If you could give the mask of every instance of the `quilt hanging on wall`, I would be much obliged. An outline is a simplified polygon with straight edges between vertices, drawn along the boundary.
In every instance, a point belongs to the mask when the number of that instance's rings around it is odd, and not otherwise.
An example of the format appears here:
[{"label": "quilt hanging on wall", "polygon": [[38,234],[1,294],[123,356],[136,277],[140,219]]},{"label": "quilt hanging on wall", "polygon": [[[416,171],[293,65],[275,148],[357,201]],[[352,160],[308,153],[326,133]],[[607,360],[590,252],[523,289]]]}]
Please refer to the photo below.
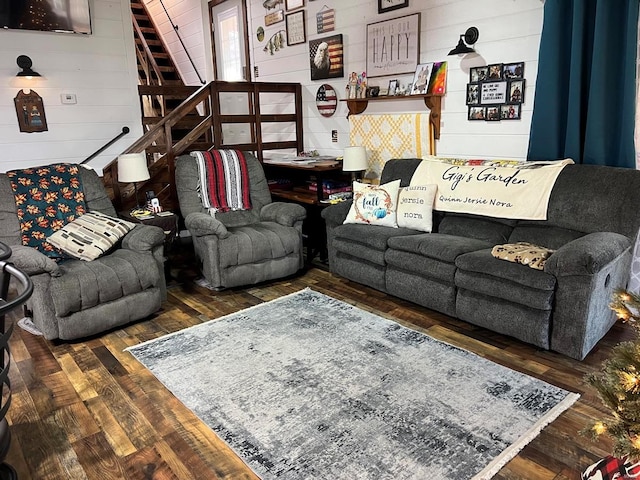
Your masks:
[{"label": "quilt hanging on wall", "polygon": [[365,174],[366,178],[379,179],[385,162],[393,158],[420,158],[434,153],[432,149],[430,132],[429,113],[410,113],[408,114],[394,114],[350,115],[350,145],[365,146],[368,154],[369,168]]}]

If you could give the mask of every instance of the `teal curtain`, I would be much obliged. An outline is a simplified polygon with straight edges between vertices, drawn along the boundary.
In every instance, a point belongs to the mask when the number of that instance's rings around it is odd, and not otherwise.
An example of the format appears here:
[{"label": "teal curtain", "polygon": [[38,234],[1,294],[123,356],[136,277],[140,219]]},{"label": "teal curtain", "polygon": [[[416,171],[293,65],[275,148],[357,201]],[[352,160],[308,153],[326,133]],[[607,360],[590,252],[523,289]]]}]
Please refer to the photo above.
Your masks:
[{"label": "teal curtain", "polygon": [[550,160],[570,157],[577,163],[594,164],[635,168],[634,136],[636,60],[639,0],[545,0],[544,16],[528,155],[528,160]]}]

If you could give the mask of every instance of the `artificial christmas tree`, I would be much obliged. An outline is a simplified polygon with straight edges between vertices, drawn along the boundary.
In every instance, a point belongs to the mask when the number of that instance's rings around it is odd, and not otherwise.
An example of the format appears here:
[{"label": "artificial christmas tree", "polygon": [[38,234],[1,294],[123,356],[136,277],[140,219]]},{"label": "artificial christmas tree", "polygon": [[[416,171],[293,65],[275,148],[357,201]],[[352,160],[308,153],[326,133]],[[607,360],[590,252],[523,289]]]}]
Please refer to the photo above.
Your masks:
[{"label": "artificial christmas tree", "polygon": [[612,351],[611,357],[605,361],[599,373],[588,375],[586,379],[598,392],[602,401],[612,411],[612,419],[597,421],[586,431],[595,438],[603,434],[609,435],[614,441],[613,457],[608,457],[589,467],[583,474],[582,479],[620,480],[640,478],[640,295],[624,291],[617,291],[610,306],[621,320],[632,325],[635,330],[635,338],[631,341],[620,343]]}]

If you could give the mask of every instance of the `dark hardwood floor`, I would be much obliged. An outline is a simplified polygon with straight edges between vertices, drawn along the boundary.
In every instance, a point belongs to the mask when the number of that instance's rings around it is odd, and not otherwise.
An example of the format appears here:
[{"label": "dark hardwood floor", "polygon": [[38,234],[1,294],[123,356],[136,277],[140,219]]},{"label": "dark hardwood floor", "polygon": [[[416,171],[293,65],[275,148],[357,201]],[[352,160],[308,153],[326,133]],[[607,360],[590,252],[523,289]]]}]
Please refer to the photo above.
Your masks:
[{"label": "dark hardwood floor", "polygon": [[128,353],[122,351],[127,347],[309,287],[423,331],[436,338],[464,348],[501,364],[581,394],[581,399],[549,426],[504,467],[495,478],[506,480],[578,479],[583,468],[610,452],[611,442],[607,438],[595,443],[578,433],[594,419],[607,414],[594,391],[583,382],[584,374],[598,368],[615,344],[632,336],[632,328],[617,324],[584,361],[578,362],[555,353],[547,352],[398,299],[332,275],[324,268],[312,267],[301,276],[242,289],[214,292],[198,286],[193,281],[197,275],[187,248],[178,246],[172,255],[168,299],[159,313],[151,318],[82,342],[53,343],[16,328],[11,341],[13,361],[11,368],[13,400],[8,416],[13,437],[7,461],[17,470],[20,480],[77,479],[256,479],[240,459]]}]

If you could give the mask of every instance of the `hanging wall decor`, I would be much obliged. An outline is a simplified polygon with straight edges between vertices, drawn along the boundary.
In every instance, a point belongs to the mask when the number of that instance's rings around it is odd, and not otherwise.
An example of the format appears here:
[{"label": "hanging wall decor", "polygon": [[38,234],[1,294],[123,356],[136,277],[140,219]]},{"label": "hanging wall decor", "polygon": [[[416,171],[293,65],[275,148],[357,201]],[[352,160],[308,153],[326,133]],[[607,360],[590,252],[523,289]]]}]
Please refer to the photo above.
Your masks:
[{"label": "hanging wall decor", "polygon": [[311,80],[317,80],[329,78],[337,78],[344,77],[343,48],[343,43],[342,34],[339,34],[309,41],[309,47],[311,76]]},{"label": "hanging wall decor", "polygon": [[328,32],[335,30],[335,13],[334,9],[330,9],[327,5],[324,5],[320,11],[316,15],[317,34]]},{"label": "hanging wall decor", "polygon": [[316,96],[316,105],[319,112],[322,116],[326,117],[330,117],[335,113],[337,104],[337,95],[335,90],[328,84],[324,84],[319,87]]},{"label": "hanging wall decor", "polygon": [[282,10],[277,10],[277,11],[270,13],[266,14],[264,18],[265,24],[265,26],[270,26],[274,24],[278,23],[284,20],[284,11]]},{"label": "hanging wall decor", "polygon": [[33,90],[25,94],[24,90],[20,90],[14,99],[20,131],[29,133],[36,132],[48,131],[43,102],[41,97]]},{"label": "hanging wall decor", "polygon": [[306,41],[305,16],[305,10],[300,10],[293,13],[287,14],[286,19],[287,45],[290,46],[305,43]]},{"label": "hanging wall decor", "polygon": [[511,120],[521,120],[521,105],[524,101],[525,80],[524,75],[524,61],[504,64],[494,64],[470,68],[470,76],[466,91],[466,103],[468,107],[468,120],[483,120],[488,121]]},{"label": "hanging wall decor", "polygon": [[369,77],[375,77],[410,73],[414,73],[418,64],[420,38],[420,12],[413,14],[367,25],[366,50],[366,70]]}]

